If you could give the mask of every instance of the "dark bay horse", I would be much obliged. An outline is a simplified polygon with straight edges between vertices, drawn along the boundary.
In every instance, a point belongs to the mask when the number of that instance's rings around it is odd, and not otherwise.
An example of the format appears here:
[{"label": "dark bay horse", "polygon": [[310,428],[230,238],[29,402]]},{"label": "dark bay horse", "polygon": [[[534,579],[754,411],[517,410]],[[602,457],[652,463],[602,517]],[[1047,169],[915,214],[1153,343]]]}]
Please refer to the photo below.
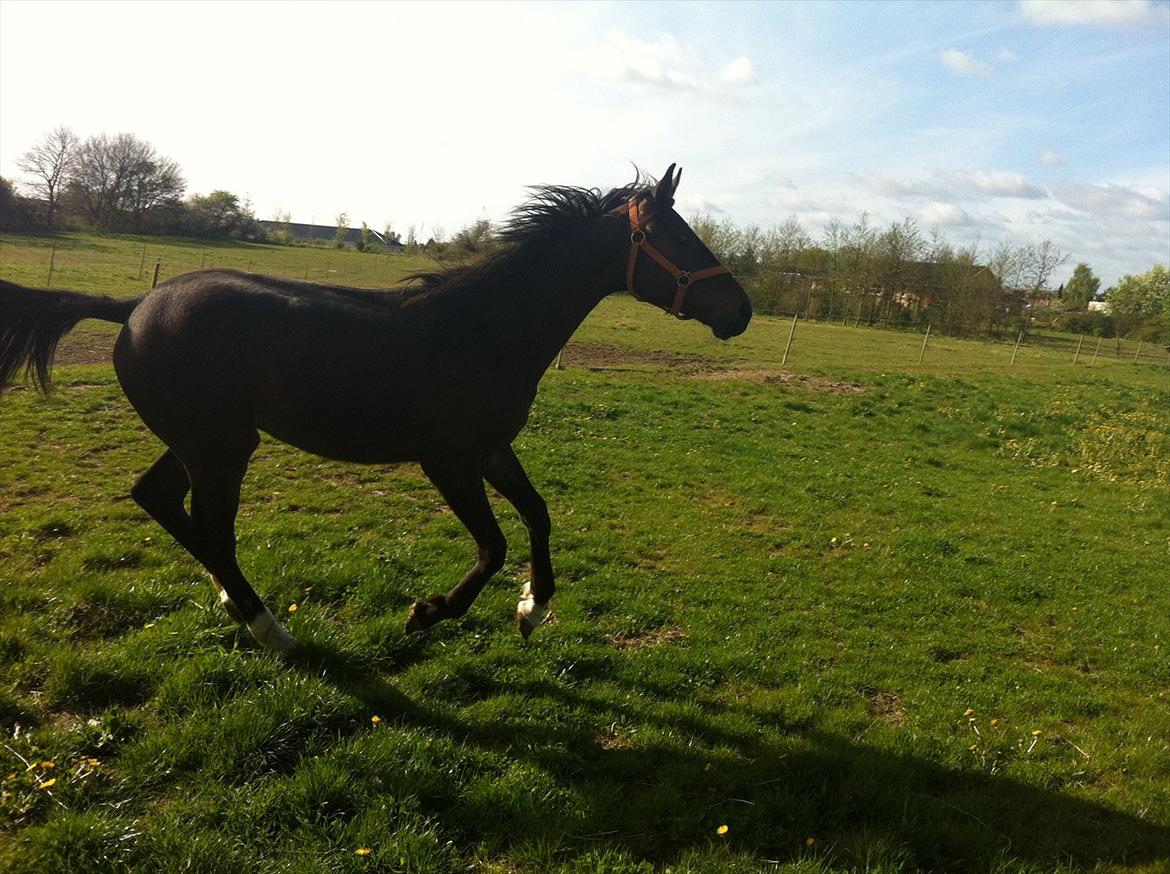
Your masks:
[{"label": "dark bay horse", "polygon": [[464,613],[504,560],[506,543],[485,495],[485,480],[517,509],[530,535],[532,579],[524,588],[515,619],[524,638],[545,618],[554,589],[547,508],[510,446],[527,419],[540,378],[586,315],[607,295],[622,288],[678,317],[698,319],[724,340],[745,331],[752,313],[744,290],[672,208],[679,179],[672,164],[656,186],[637,183],[605,193],[570,187],[539,187],[533,200],[517,208],[501,235],[503,248],[472,265],[421,276],[401,287],[370,291],[215,269],[178,276],[137,299],[115,299],[63,291],[41,291],[0,281],[0,390],[25,370],[44,389],[56,344],[78,321],[90,317],[123,324],[112,358],[119,382],[137,413],[168,448],[132,487],[133,499],[209,571],[223,607],[262,644],[287,653],[297,643],[271,614],[239,569],[234,526],[242,481],[261,432],[327,458],[363,463],[417,462],[476,541],[476,563],[454,589],[412,604],[406,627],[416,631]]}]

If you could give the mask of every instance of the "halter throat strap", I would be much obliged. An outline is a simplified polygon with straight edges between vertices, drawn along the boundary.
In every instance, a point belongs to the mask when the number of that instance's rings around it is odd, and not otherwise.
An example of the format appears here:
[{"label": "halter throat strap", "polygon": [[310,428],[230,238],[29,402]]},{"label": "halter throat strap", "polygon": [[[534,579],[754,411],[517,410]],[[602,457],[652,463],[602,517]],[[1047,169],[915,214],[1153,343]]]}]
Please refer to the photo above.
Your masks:
[{"label": "halter throat strap", "polygon": [[666,311],[677,318],[686,318],[681,313],[687,291],[695,283],[701,280],[724,274],[730,274],[730,269],[719,265],[692,272],[684,270],[676,265],[651,244],[643,227],[637,198],[631,198],[627,205],[631,232],[630,237],[631,244],[627,265],[626,279],[628,292],[638,300],[648,300],[637,293],[634,287],[634,276],[639,255],[644,253],[674,277],[676,282],[676,290],[672,305],[669,309],[662,307]]}]

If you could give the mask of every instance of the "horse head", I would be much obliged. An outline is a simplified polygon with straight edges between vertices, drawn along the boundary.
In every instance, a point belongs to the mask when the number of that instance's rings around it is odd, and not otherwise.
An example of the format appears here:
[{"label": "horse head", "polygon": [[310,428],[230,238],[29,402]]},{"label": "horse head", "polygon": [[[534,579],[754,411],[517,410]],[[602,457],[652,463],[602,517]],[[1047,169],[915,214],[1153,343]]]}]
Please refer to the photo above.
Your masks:
[{"label": "horse head", "polygon": [[676,172],[673,162],[656,185],[629,200],[625,207],[630,227],[630,247],[626,273],[627,290],[637,298],[655,305],[681,319],[695,319],[710,327],[717,338],[728,339],[743,333],[752,317],[751,304],[742,286],[711,252],[683,218],[674,209],[674,196],[681,178],[681,168]]}]

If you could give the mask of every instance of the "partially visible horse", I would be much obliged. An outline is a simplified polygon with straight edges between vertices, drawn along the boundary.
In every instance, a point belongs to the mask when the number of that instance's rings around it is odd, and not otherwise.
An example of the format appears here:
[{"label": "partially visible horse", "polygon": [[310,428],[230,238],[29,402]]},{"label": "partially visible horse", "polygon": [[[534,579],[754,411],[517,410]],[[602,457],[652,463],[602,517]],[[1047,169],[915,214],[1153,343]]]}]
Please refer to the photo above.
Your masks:
[{"label": "partially visible horse", "polygon": [[359,463],[417,462],[476,541],[477,560],[466,576],[445,595],[433,595],[411,605],[407,627],[416,631],[464,614],[505,558],[506,543],[485,494],[485,479],[518,510],[530,534],[532,579],[524,588],[515,619],[524,638],[545,618],[554,589],[547,508],[510,446],[526,422],[541,376],[587,314],[607,295],[622,288],[678,317],[698,319],[724,340],[744,332],[753,312],[743,289],[672,208],[679,179],[672,164],[657,185],[636,184],[606,192],[568,187],[541,187],[532,201],[517,208],[501,235],[505,247],[474,264],[420,277],[402,287],[371,291],[216,269],[181,275],[136,299],[115,299],[64,291],[41,291],[0,281],[0,390],[25,370],[45,389],[56,344],[81,319],[94,318],[123,323],[112,358],[121,387],[144,422],[168,448],[131,488],[133,499],[209,571],[223,607],[264,645],[285,652],[297,644],[256,595],[236,561],[235,523],[242,481],[261,432],[321,456]]}]

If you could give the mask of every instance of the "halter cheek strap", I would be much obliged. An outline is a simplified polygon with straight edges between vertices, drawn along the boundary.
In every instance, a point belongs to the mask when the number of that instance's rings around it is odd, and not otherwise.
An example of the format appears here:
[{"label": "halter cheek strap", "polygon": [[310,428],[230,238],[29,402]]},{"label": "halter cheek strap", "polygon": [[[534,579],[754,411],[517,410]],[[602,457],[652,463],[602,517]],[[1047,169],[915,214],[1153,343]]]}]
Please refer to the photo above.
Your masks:
[{"label": "halter cheek strap", "polygon": [[681,311],[687,291],[694,283],[711,277],[730,273],[729,268],[719,265],[692,272],[681,269],[671,261],[649,242],[647,235],[641,224],[641,217],[639,213],[637,199],[633,198],[627,203],[631,232],[631,245],[627,266],[627,289],[637,300],[645,300],[634,289],[634,275],[639,255],[644,252],[676,279],[676,291],[672,306],[668,311],[671,315],[682,319]]}]

